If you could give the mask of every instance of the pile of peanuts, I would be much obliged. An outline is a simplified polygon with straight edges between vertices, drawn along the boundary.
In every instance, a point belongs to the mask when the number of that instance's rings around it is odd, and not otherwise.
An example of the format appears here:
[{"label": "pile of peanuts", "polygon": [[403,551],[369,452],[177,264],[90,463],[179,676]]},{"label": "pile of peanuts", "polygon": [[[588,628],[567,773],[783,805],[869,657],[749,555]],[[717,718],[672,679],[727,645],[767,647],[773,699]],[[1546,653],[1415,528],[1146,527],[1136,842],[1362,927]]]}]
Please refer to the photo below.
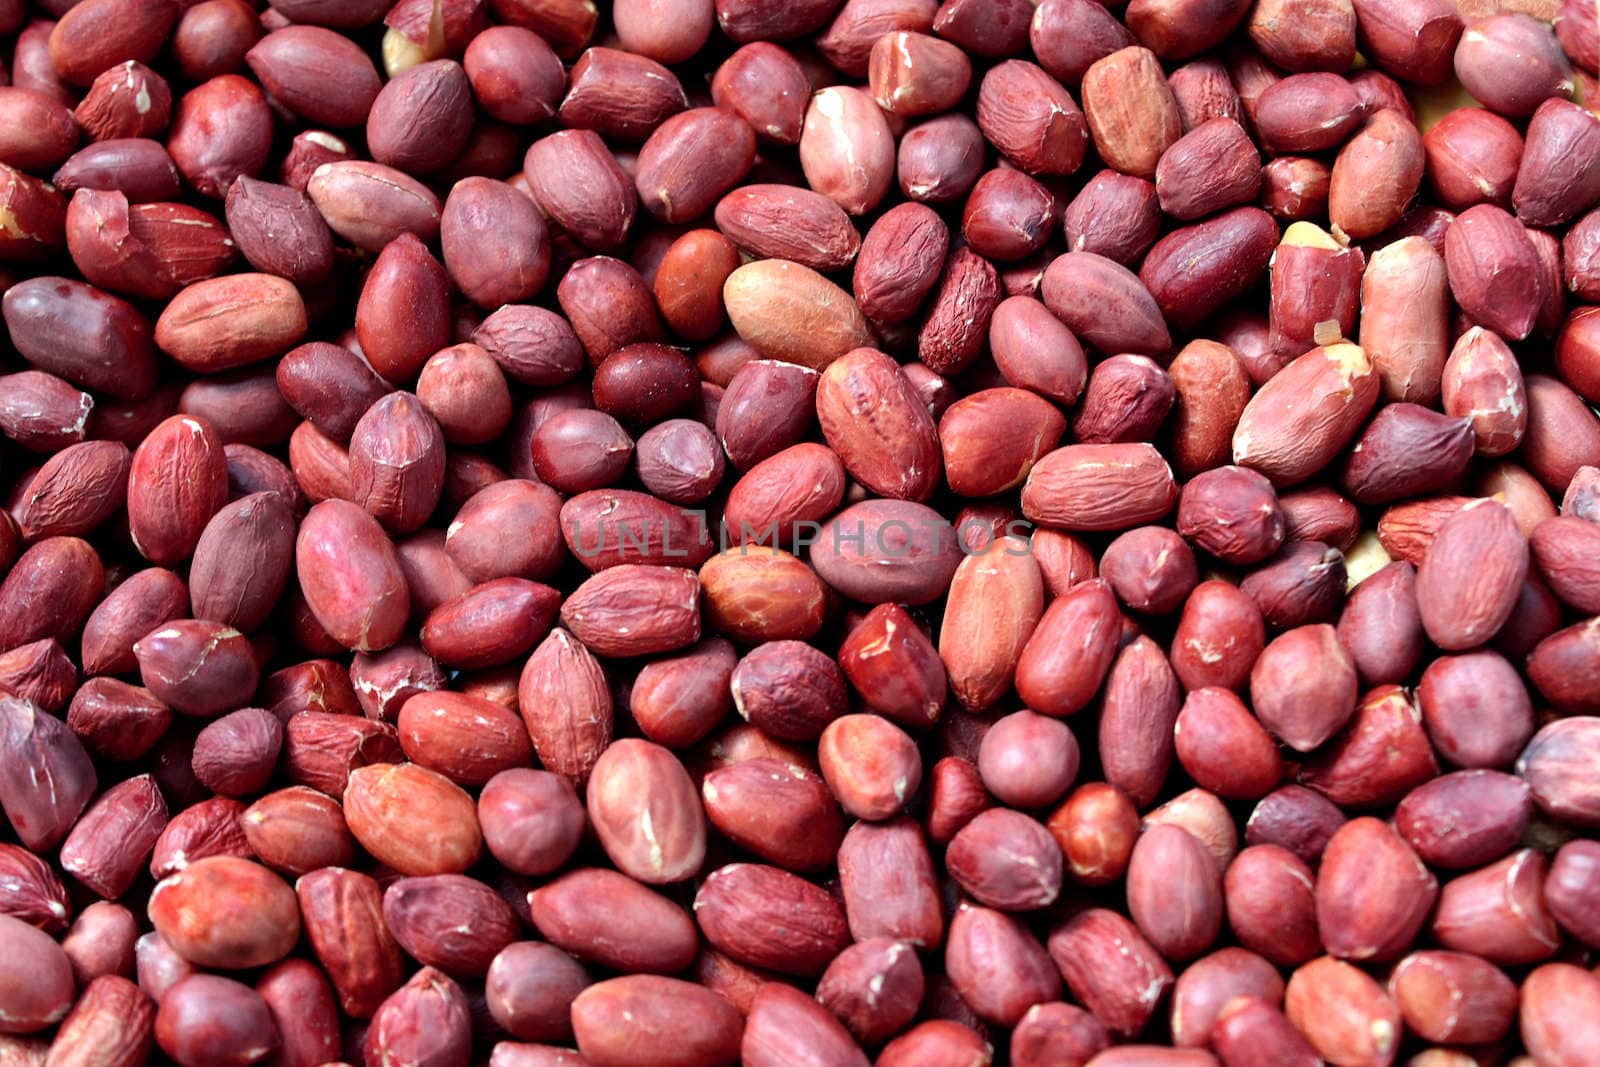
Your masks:
[{"label": "pile of peanuts", "polygon": [[869,1067],[1582,1067],[1600,1056],[1600,34],[1593,0],[0,0],[0,999],[3,1067]]}]

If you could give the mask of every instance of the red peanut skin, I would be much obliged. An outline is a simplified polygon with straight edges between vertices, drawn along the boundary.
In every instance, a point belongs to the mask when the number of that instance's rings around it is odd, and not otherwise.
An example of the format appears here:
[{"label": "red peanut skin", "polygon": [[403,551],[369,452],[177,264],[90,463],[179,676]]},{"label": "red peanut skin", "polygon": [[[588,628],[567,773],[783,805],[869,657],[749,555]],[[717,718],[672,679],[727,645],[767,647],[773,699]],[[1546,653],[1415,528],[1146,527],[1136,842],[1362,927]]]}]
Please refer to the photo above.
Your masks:
[{"label": "red peanut skin", "polygon": [[918,825],[904,817],[878,824],[858,823],[851,827],[839,849],[840,879],[851,936],[858,940],[883,936],[927,946],[940,943],[945,925],[932,860]]},{"label": "red peanut skin", "polygon": [[[1442,0],[1133,0],[616,0],[400,0],[44,0],[39,17],[0,0],[0,31],[17,37],[0,89],[0,276],[13,358],[0,410],[15,462],[0,528],[0,807],[31,866],[0,902],[45,932],[0,917],[10,954],[0,1059],[65,1061],[107,985],[131,1000],[126,1037],[179,1062],[468,1062],[525,1062],[951,1065],[986,1061],[1009,1036],[1012,1063],[1240,1063],[1387,1062],[1402,1032],[1482,1058],[1519,1052],[1500,1002],[1482,1031],[1433,1028],[1413,982],[1423,936],[1521,981],[1520,1037],[1530,1059],[1585,1063],[1600,993],[1578,943],[1595,946],[1593,826],[1600,598],[1587,519],[1600,447],[1600,368],[1585,326],[1599,290],[1600,123],[1578,103],[1593,87],[1595,13],[1570,0],[1553,29],[1507,14],[1473,25]],[[718,552],[705,530],[681,565],[666,550],[698,508],[788,537],[811,525],[917,528],[904,560],[846,550]],[[545,1027],[513,1025],[492,967],[526,936],[566,967]],[[1237,461],[1263,491],[1237,494],[1270,534],[1234,552],[1186,510]],[[223,865],[271,900],[185,928],[174,887]],[[1481,101],[1421,133],[1402,88],[1448,80],[1452,64]],[[405,900],[442,854],[484,879],[442,915]],[[563,533],[610,519],[672,529],[657,542],[592,553]],[[1351,552],[1369,519],[1396,561],[1345,592],[1340,553]],[[960,549],[1011,532],[1021,512],[1044,529],[991,571]],[[1514,351],[1483,338],[1554,339],[1553,370],[1522,379]],[[1333,230],[1339,265],[1277,238],[1291,218]],[[821,992],[873,947],[893,959],[834,1003]],[[1361,343],[1311,349],[1330,323],[1354,337],[1362,263],[1373,280]],[[126,982],[145,894],[164,931],[139,940],[142,991]],[[1295,275],[1327,267],[1338,291],[1299,293]],[[686,84],[715,24],[730,42]],[[1402,418],[1429,449],[1407,472]],[[1074,179],[1091,138],[1109,170]],[[1200,787],[1159,807],[1174,772]],[[58,261],[93,284],[31,275]],[[219,927],[253,943],[212,954]],[[1148,1025],[1171,985],[1173,1024]],[[699,451],[661,442],[672,423]]]},{"label": "red peanut skin", "polygon": [[1133,850],[1128,871],[1129,906],[1134,918],[1167,958],[1180,959],[1193,958],[1211,945],[1220,930],[1223,913],[1222,879],[1216,863],[1200,842],[1186,831],[1174,826],[1156,826],[1147,830]]},{"label": "red peanut skin", "polygon": [[449,344],[449,281],[444,268],[415,236],[405,232],[385,246],[363,286],[356,314],[356,334],[367,361],[379,375],[391,381],[404,382],[414,377],[430,354]]},{"label": "red peanut skin", "polygon": [[1129,1035],[1137,1033],[1152,1014],[1158,1001],[1173,981],[1172,971],[1130,922],[1118,914],[1101,909],[1091,909],[1070,918],[1052,931],[1047,946],[1075,999],[1086,1005],[1114,1034]]},{"label": "red peanut skin", "polygon": [[533,891],[528,898],[534,926],[548,940],[584,960],[624,971],[670,974],[680,971],[692,962],[698,942],[694,922],[680,907],[611,869],[573,869]]},{"label": "red peanut skin", "polygon": [[374,1015],[363,1044],[367,1059],[424,1062],[433,1059],[446,1062],[468,1056],[471,1044],[471,1023],[467,998],[455,982],[434,968],[424,967],[383,1003]]},{"label": "red peanut skin", "polygon": [[1099,751],[1108,781],[1125,790],[1140,806],[1153,802],[1173,756],[1173,729],[1181,706],[1178,681],[1163,653],[1149,638],[1139,637],[1119,653],[1108,678],[1099,732]]},{"label": "red peanut skin", "polygon": [[315,966],[305,960],[291,959],[274,966],[258,979],[255,989],[267,1006],[277,1024],[282,1040],[278,1060],[286,1067],[310,1067],[321,1064],[339,1051],[339,1018],[332,988],[327,979]]},{"label": "red peanut skin", "polygon": [[142,553],[156,565],[167,565],[189,558],[199,540],[205,524],[227,499],[226,462],[221,443],[214,430],[200,418],[176,415],[164,421],[135,451],[129,473],[130,534]]},{"label": "red peanut skin", "polygon": [[[817,389],[817,413],[826,439],[854,477],[881,495],[917,501],[927,500],[942,476],[937,434],[932,418],[892,359],[871,349],[856,349],[830,364],[822,373]],[[873,411],[871,418],[863,420],[859,412]]]},{"label": "red peanut skin", "polygon": [[805,1059],[848,1067],[867,1067],[869,1061],[845,1028],[829,1011],[807,995],[782,982],[769,982],[757,993],[748,1013],[739,1049],[740,1061],[748,1067],[779,1067]]},{"label": "red peanut skin", "polygon": [[398,641],[409,612],[409,595],[394,547],[375,520],[356,505],[332,499],[315,505],[302,523],[296,545],[296,569],[314,615],[337,641],[357,651],[377,651]]}]

